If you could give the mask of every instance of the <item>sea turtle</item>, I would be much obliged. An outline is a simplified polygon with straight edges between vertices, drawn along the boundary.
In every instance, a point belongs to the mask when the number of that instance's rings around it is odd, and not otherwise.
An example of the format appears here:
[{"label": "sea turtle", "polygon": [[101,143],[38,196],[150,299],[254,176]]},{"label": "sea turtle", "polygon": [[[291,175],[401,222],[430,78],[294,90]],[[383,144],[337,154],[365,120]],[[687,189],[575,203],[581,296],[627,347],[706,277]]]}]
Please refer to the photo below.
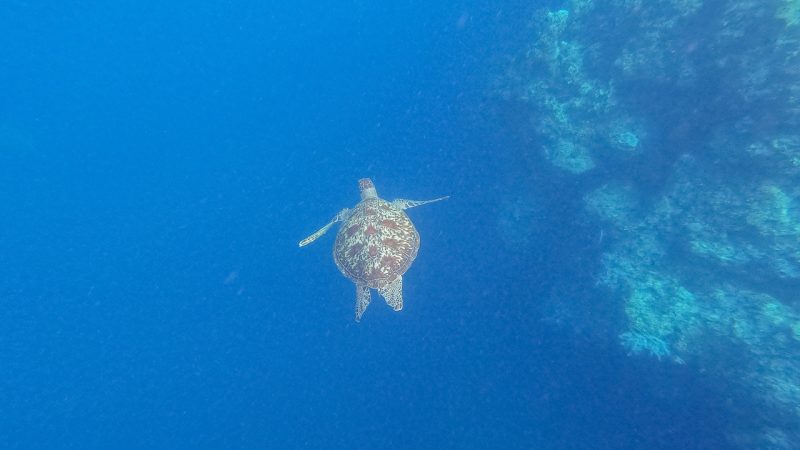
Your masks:
[{"label": "sea turtle", "polygon": [[403,305],[402,292],[402,276],[411,265],[417,254],[420,243],[419,234],[404,210],[410,208],[446,199],[448,196],[424,201],[400,199],[389,202],[378,197],[376,189],[369,178],[359,179],[359,185],[361,201],[352,209],[343,209],[334,217],[332,221],[299,243],[300,248],[309,244],[325,234],[336,222],[344,222],[338,231],[333,251],[335,263],[344,276],[356,283],[356,292],[355,321],[360,320],[370,301],[370,289],[377,289],[379,293],[395,311],[401,310]]}]

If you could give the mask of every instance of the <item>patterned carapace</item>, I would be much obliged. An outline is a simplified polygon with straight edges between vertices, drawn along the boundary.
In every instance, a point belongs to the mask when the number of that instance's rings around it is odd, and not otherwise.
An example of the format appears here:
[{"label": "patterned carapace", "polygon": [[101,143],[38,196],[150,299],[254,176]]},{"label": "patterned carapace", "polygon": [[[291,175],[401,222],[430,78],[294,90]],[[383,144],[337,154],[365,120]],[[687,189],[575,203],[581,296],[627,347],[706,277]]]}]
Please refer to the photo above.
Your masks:
[{"label": "patterned carapace", "polygon": [[380,289],[406,271],[416,257],[420,243],[419,235],[406,213],[380,198],[370,198],[359,203],[352,211],[350,216],[341,227],[337,235],[333,253],[336,265],[347,278],[365,283],[371,288]]},{"label": "patterned carapace", "polygon": [[356,296],[355,319],[359,321],[370,302],[370,290],[375,288],[393,310],[400,311],[403,307],[403,297],[402,293],[403,275],[416,258],[420,243],[419,235],[404,210],[446,199],[447,197],[421,201],[402,199],[387,202],[379,197],[372,181],[366,177],[358,181],[361,200],[353,209],[346,208],[338,212],[331,221],[308,237],[299,242],[299,246],[303,247],[315,241],[323,235],[336,223],[343,222],[337,235],[333,251],[335,263],[342,273],[356,284]]}]

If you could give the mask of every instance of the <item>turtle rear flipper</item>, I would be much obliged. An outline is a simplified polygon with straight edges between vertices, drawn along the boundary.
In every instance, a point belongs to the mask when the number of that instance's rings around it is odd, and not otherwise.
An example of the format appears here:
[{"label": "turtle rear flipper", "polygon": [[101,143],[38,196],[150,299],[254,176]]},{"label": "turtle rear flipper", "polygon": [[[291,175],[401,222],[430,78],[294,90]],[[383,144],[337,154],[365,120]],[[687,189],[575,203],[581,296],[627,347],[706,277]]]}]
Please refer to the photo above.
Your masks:
[{"label": "turtle rear flipper", "polygon": [[379,294],[384,297],[386,303],[395,311],[399,311],[403,308],[402,285],[402,276],[398,276],[396,279],[386,286],[378,290]]},{"label": "turtle rear flipper", "polygon": [[370,302],[370,288],[364,283],[356,283],[356,312],[355,319],[358,323]]}]

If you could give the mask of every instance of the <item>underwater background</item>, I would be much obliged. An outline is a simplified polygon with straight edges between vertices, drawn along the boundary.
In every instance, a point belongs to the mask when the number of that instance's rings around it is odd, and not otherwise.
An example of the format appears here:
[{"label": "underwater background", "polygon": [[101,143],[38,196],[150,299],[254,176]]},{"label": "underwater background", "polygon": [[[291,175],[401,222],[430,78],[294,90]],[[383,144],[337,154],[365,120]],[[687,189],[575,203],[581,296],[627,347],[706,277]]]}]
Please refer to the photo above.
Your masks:
[{"label": "underwater background", "polygon": [[[0,448],[483,448],[794,448],[800,437],[800,5],[797,0],[632,0],[401,2],[120,1],[116,2],[4,0],[0,10]],[[451,199],[408,211],[421,236],[420,255],[404,277],[404,309],[395,314],[376,293],[360,324],[353,321],[355,288],[332,263],[333,231],[305,249],[296,244],[359,199],[357,179],[370,176],[382,198]]]}]

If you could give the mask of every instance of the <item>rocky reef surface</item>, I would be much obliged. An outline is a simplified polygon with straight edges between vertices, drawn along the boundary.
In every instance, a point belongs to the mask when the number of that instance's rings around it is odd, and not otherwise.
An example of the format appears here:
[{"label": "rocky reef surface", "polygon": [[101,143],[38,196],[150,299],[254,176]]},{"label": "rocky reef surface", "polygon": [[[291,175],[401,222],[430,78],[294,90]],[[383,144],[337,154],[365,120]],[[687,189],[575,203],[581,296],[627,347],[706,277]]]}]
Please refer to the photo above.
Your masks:
[{"label": "rocky reef surface", "polygon": [[606,2],[575,0],[533,14],[529,40],[509,62],[491,86],[495,98],[520,105],[527,123],[531,152],[565,174],[586,181],[583,202],[586,216],[606,229],[598,289],[607,289],[626,319],[616,333],[620,343],[633,357],[647,357],[660,364],[681,364],[713,376],[760,406],[760,412],[749,417],[748,427],[728,430],[732,446],[791,449],[800,439],[800,2],[793,0],[610,0]]}]

